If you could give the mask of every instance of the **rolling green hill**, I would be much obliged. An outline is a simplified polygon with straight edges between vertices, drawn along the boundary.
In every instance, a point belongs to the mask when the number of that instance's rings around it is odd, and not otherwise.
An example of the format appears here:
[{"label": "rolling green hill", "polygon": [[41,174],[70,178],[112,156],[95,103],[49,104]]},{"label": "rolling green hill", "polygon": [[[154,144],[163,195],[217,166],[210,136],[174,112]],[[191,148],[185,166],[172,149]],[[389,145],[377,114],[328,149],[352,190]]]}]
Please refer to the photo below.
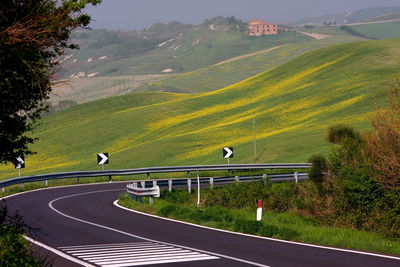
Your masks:
[{"label": "rolling green hill", "polygon": [[299,25],[303,25],[307,24],[316,25],[321,25],[325,22],[330,22],[335,21],[339,24],[357,23],[366,21],[373,18],[377,17],[384,16],[395,13],[400,12],[400,7],[393,6],[395,7],[371,7],[357,10],[346,13],[321,16],[309,18],[304,18],[293,22],[290,24]]},{"label": "rolling green hill", "polygon": [[362,22],[371,18],[381,16],[398,12],[400,12],[400,7],[398,6],[394,6],[396,7],[374,7],[366,8],[354,11],[347,15],[347,23],[353,23]]},{"label": "rolling green hill", "polygon": [[361,34],[367,37],[375,39],[383,39],[400,38],[400,20],[396,21],[367,23],[358,25],[354,25],[350,26],[352,29]]},{"label": "rolling green hill", "polygon": [[222,64],[217,64],[190,72],[180,74],[155,82],[150,82],[138,88],[137,91],[141,92],[148,91],[163,91],[187,93],[212,91],[235,83],[264,71],[272,69],[297,57],[307,52],[335,44],[363,40],[362,38],[356,37],[349,34],[344,31],[332,27],[330,28],[296,29],[299,32],[306,32],[321,35],[323,39],[313,39],[302,42],[286,44],[265,50],[263,53],[251,54],[247,56],[243,56],[239,59],[229,61]]},{"label": "rolling green hill", "polygon": [[173,74],[114,76],[103,77],[81,78],[72,79],[65,84],[60,86],[56,86],[51,97],[51,101],[55,104],[60,101],[67,100],[72,100],[79,103],[82,103],[102,98],[134,92],[161,91],[185,93],[202,92],[213,91],[240,81],[261,72],[272,69],[309,51],[335,44],[363,40],[362,38],[356,37],[334,27],[328,28],[294,29],[299,32],[306,32],[319,34],[325,38],[319,39],[310,38],[306,41],[285,44],[278,46],[228,59],[213,65],[188,72]]},{"label": "rolling green hill", "polygon": [[[73,107],[44,118],[34,134],[41,139],[32,147],[38,155],[26,157],[26,168],[22,175],[63,171],[100,169],[96,161],[96,152],[110,152],[110,169],[189,164],[217,164],[226,163],[222,158],[221,151],[224,146],[233,146],[236,151],[232,163],[253,163],[253,137],[252,120],[256,120],[258,162],[305,162],[311,154],[326,152],[328,145],[324,140],[327,128],[336,123],[346,123],[361,129],[368,128],[374,99],[379,103],[388,84],[400,75],[400,40],[384,40],[336,45],[308,53],[276,68],[216,91],[197,94],[152,93],[134,94],[100,100]],[[0,167],[1,179],[17,176],[12,165]]]},{"label": "rolling green hill", "polygon": [[365,21],[366,22],[377,22],[381,21],[396,20],[400,20],[400,12],[395,12],[397,13],[392,13],[384,15],[371,18]]},{"label": "rolling green hill", "polygon": [[230,58],[253,52],[284,44],[305,41],[312,38],[293,32],[287,32],[272,36],[254,37],[247,36],[242,30],[234,25],[197,25],[173,31],[161,32],[146,31],[136,32],[124,32],[100,30],[75,32],[73,42],[79,44],[81,50],[69,52],[62,58],[63,68],[60,74],[65,78],[80,75],[85,77],[92,76],[115,76],[160,74],[164,72],[175,73],[190,71],[203,67],[209,66]]}]

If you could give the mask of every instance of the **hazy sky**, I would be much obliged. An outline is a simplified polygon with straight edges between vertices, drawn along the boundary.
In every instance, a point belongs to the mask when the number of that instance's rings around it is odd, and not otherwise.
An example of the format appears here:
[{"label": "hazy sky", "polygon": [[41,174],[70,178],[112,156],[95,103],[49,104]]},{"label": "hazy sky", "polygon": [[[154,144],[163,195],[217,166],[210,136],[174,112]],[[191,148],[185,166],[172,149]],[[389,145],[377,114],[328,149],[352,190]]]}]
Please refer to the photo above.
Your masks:
[{"label": "hazy sky", "polygon": [[193,24],[201,23],[207,18],[218,16],[234,16],[243,20],[256,19],[262,19],[278,23],[281,23],[307,17],[341,13],[368,7],[385,6],[400,6],[400,0],[103,0],[102,4],[95,8],[88,8],[88,11],[94,20],[91,25],[92,28],[122,29],[125,30],[146,28],[155,22],[169,22],[175,20],[186,23]]}]

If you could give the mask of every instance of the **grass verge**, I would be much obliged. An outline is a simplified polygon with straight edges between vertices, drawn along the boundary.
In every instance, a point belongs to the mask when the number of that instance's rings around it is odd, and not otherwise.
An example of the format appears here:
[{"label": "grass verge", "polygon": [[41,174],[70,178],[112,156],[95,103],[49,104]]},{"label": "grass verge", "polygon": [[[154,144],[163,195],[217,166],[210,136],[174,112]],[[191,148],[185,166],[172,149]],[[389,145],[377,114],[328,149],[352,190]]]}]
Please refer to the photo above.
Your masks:
[{"label": "grass verge", "polygon": [[256,214],[256,207],[252,208],[244,208],[236,209],[226,208],[219,206],[205,207],[203,206],[197,207],[195,203],[197,194],[190,194],[184,190],[174,190],[171,192],[164,190],[161,194],[161,198],[155,200],[153,205],[149,205],[145,198],[142,203],[132,200],[129,194],[125,194],[121,195],[119,202],[122,206],[139,211],[211,227],[250,234],[281,239],[315,244],[329,246],[396,255],[400,256],[400,241],[395,239],[391,239],[372,233],[348,229],[328,227],[319,225],[317,221],[311,218],[303,217],[296,215],[291,212],[277,212],[266,210],[263,214],[262,222],[256,222],[255,218]]}]

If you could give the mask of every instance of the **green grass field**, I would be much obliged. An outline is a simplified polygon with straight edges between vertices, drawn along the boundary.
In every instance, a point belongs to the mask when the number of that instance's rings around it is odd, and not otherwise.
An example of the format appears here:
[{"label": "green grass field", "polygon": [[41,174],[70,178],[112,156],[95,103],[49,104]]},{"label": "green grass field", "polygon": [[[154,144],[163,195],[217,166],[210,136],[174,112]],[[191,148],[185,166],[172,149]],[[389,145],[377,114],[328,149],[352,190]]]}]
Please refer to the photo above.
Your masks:
[{"label": "green grass field", "polygon": [[327,35],[328,37],[324,39],[318,40],[313,39],[301,42],[284,44],[271,51],[237,60],[234,61],[202,68],[191,72],[184,73],[165,79],[161,81],[151,82],[138,88],[137,91],[164,91],[188,93],[213,91],[240,81],[264,71],[272,69],[297,57],[307,52],[331,45],[362,40],[361,38],[353,36],[336,28],[315,28],[310,30],[298,29],[300,31],[305,31]]},{"label": "green grass field", "polygon": [[372,23],[351,26],[354,30],[364,35],[365,36],[375,39],[385,39],[400,38],[400,21],[394,21],[390,22]]},{"label": "green grass field", "polygon": [[[307,52],[335,44],[343,43],[362,40],[361,38],[353,36],[336,28],[315,28],[310,30],[302,29],[297,29],[300,31],[308,31],[313,33],[324,34],[327,38],[319,40],[312,39],[293,43],[287,43],[277,47],[271,51],[256,54],[252,53],[243,55],[241,59],[230,59],[231,61],[222,64],[218,63],[214,65],[205,67],[188,72],[173,74],[115,76],[72,79],[62,86],[56,86],[51,96],[51,101],[55,104],[60,101],[65,100],[71,100],[81,103],[96,100],[102,98],[136,92],[160,91],[167,92],[190,93],[213,91],[230,85],[264,71],[272,69],[297,57]],[[146,65],[145,61],[140,65]]]},{"label": "green grass field", "polygon": [[[305,162],[312,153],[327,153],[328,144],[325,140],[326,128],[337,123],[346,123],[361,129],[367,129],[375,100],[380,103],[388,84],[400,76],[400,40],[383,40],[337,45],[308,53],[270,71],[262,73],[233,85],[213,92],[194,94],[153,93],[133,94],[100,100],[77,106],[54,114],[42,120],[33,135],[40,138],[32,148],[37,154],[26,158],[26,169],[22,170],[22,175],[79,170],[99,170],[96,159],[96,152],[110,152],[110,164],[105,167],[111,169],[192,164],[222,164],[227,162],[222,159],[222,147],[233,146],[236,154],[231,163],[253,163],[253,137],[252,120],[256,120],[257,155],[259,162]],[[17,176],[13,165],[3,165],[0,169],[1,179]]]}]

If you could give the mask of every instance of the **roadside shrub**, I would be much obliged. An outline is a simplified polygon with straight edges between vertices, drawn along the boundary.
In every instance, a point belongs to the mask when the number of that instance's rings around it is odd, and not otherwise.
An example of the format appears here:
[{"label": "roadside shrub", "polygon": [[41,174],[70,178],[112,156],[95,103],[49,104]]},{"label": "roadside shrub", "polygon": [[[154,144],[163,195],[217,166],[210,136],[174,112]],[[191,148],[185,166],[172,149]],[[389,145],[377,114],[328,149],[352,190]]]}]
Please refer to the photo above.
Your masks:
[{"label": "roadside shrub", "polygon": [[25,232],[29,230],[29,226],[28,228],[23,221],[22,217],[17,213],[13,215],[10,215],[4,203],[0,208],[0,266],[13,266],[17,267],[22,266],[45,266],[45,259],[40,259],[35,257],[29,248],[29,243],[22,236]]},{"label": "roadside shrub", "polygon": [[308,161],[308,162],[312,164],[312,165],[308,172],[309,179],[315,183],[321,183],[323,180],[324,172],[328,171],[327,170],[327,163],[326,158],[320,155],[312,155]]},{"label": "roadside shrub", "polygon": [[238,184],[236,183],[222,187],[217,187],[212,190],[205,190],[203,194],[204,205],[208,207],[215,206],[221,206],[227,208],[233,208],[254,207],[257,200],[262,199],[266,199],[268,195],[268,190],[271,186],[271,183],[261,180],[259,182],[245,183]]},{"label": "roadside shrub", "polygon": [[375,179],[388,189],[400,191],[400,108],[400,81],[399,79],[387,93],[386,97],[389,104],[388,108],[384,110],[378,110],[375,115],[372,121],[373,130],[366,134],[366,154],[368,158],[367,165],[376,172]]},{"label": "roadside shrub", "polygon": [[266,194],[268,196],[264,202],[267,209],[269,209],[282,212],[287,211],[292,208],[298,197],[298,186],[294,183],[275,183],[268,187]]},{"label": "roadside shrub", "polygon": [[368,225],[369,230],[383,234],[391,237],[400,238],[400,193],[395,191],[386,191],[383,197],[379,200],[371,213],[371,218]]},{"label": "roadside shrub", "polygon": [[357,132],[351,127],[344,125],[336,125],[329,128],[328,134],[327,138],[330,143],[337,144],[343,144],[347,142],[349,141],[347,140],[357,140],[361,139],[361,135]]},{"label": "roadside shrub", "polygon": [[162,199],[164,199],[169,202],[174,203],[183,203],[188,202],[191,196],[186,190],[182,190],[172,189],[171,193],[168,189],[162,191],[160,195]]}]

